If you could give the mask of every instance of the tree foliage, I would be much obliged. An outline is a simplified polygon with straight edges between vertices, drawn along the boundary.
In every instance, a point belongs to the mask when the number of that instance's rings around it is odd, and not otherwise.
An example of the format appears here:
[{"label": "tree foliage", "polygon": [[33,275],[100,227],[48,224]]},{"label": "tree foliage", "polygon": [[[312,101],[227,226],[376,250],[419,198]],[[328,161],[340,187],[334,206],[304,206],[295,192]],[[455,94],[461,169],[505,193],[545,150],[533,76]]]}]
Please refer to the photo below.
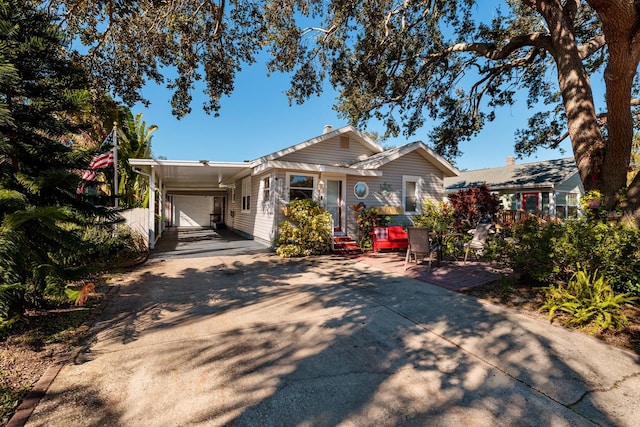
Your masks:
[{"label": "tree foliage", "polygon": [[[267,70],[291,73],[290,100],[298,103],[323,90],[323,83],[328,80],[340,93],[336,109],[355,124],[365,124],[372,116],[386,123],[388,135],[411,134],[429,122],[436,122],[430,140],[437,151],[450,159],[460,154],[459,143],[474,136],[499,113],[498,108],[521,100],[534,110],[527,127],[516,134],[516,150],[526,155],[541,147],[554,147],[568,135],[585,188],[601,190],[610,209],[618,203],[625,185],[633,135],[631,109],[635,92],[633,82],[640,59],[640,11],[633,0],[516,0],[492,1],[458,0],[402,1],[384,0],[357,2],[342,0],[217,1],[193,0],[167,1],[136,0],[128,2],[69,0],[47,0],[45,5],[64,14],[61,23],[89,49],[86,61],[98,79],[129,103],[141,100],[140,89],[147,79],[162,82],[168,74],[167,85],[175,91],[172,104],[178,118],[190,111],[191,92],[197,80],[204,79],[209,98],[204,110],[218,112],[222,96],[232,94],[235,74],[266,48],[271,57]],[[606,108],[597,111],[590,80],[603,78],[606,88]],[[630,182],[624,208],[640,208],[640,177]]]},{"label": "tree foliage", "polygon": [[[0,121],[0,301],[0,305],[16,306],[13,302],[18,288],[33,303],[41,302],[46,289],[62,288],[66,279],[77,276],[83,264],[71,262],[79,259],[85,245],[80,235],[84,227],[114,219],[115,214],[93,206],[76,194],[80,170],[87,166],[90,156],[88,152],[74,150],[68,136],[84,132],[80,120],[92,100],[84,70],[66,55],[63,36],[51,22],[53,17],[33,7],[33,3],[20,0],[0,0]],[[8,313],[0,313],[1,318]]]}]

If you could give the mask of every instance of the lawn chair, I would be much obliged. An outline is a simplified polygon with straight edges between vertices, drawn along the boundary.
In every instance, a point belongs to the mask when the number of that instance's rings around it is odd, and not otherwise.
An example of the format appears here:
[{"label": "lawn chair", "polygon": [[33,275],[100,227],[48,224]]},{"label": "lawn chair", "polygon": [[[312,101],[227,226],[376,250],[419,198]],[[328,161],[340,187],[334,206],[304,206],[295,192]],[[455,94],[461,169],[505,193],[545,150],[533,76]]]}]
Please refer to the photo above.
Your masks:
[{"label": "lawn chair", "polygon": [[425,257],[429,257],[429,269],[431,266],[431,254],[432,250],[428,228],[411,227],[407,228],[408,238],[408,246],[405,261],[405,270],[407,269],[412,257],[413,257],[417,266],[419,258],[422,261]]},{"label": "lawn chair", "polygon": [[477,261],[478,257],[478,253],[484,249],[487,237],[491,228],[493,224],[489,223],[481,223],[476,226],[474,232],[473,237],[471,241],[464,244],[465,252],[464,263],[466,263],[468,256],[470,250],[474,250],[474,255]]}]

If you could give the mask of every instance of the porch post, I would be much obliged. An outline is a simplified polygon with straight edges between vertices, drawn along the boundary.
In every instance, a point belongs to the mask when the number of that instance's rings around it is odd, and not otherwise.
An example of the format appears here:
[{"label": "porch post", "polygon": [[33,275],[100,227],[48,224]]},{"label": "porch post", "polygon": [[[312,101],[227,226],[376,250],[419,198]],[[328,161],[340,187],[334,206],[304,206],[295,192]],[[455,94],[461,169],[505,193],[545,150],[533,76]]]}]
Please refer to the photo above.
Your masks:
[{"label": "porch post", "polygon": [[155,244],[155,222],[156,224],[155,215],[155,192],[156,188],[155,183],[155,171],[153,166],[151,166],[151,171],[149,179],[149,206],[148,210],[149,216],[149,248],[154,250]]},{"label": "porch post", "polygon": [[164,212],[165,208],[165,197],[163,185],[162,181],[162,177],[159,177],[159,182],[158,186],[159,192],[158,214],[159,218],[158,231],[158,237],[161,237],[165,228],[164,223],[165,225],[165,216]]}]

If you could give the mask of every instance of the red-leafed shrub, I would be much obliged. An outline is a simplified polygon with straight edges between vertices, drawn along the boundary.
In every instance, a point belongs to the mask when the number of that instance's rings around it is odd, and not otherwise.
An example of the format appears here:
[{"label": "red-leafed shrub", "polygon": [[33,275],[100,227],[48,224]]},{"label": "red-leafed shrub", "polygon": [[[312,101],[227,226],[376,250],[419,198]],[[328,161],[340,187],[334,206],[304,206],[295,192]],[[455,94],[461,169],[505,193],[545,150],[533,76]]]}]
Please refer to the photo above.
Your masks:
[{"label": "red-leafed shrub", "polygon": [[455,222],[454,227],[461,229],[468,229],[475,228],[478,223],[482,220],[494,220],[496,215],[501,208],[501,204],[497,195],[490,192],[488,185],[483,185],[459,190],[455,193],[448,196],[449,202],[453,207],[455,211],[454,216]]}]

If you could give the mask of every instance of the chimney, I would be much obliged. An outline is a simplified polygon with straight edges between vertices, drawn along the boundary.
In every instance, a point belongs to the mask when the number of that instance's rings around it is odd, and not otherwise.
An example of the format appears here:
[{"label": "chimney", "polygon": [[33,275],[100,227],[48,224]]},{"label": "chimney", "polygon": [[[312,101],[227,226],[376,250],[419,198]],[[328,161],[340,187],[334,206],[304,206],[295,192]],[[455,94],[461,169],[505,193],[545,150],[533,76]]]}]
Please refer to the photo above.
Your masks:
[{"label": "chimney", "polygon": [[506,166],[514,166],[516,164],[516,160],[515,157],[511,156],[508,156],[506,159]]},{"label": "chimney", "polygon": [[332,125],[328,124],[324,126],[323,130],[323,134],[329,133],[329,132],[333,131],[333,129]]}]

